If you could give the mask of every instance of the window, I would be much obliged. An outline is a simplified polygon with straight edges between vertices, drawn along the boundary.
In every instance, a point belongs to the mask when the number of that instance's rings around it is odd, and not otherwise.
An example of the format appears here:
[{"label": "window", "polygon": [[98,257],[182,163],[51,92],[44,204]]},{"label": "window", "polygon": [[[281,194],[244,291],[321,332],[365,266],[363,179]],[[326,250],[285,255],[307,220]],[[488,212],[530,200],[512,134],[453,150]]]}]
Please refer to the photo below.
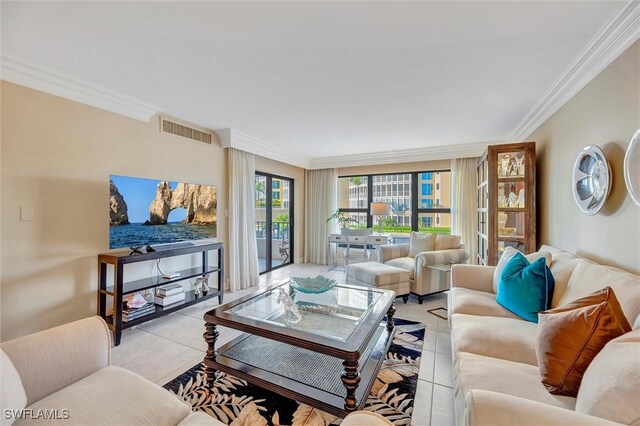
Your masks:
[{"label": "window", "polygon": [[[378,221],[382,221],[384,232],[396,234],[408,234],[411,229],[412,206],[411,195],[411,190],[413,178],[411,173],[404,174],[374,175],[370,177],[374,195],[369,202],[382,202],[390,204],[391,214],[385,217],[372,217],[370,225],[377,229]],[[382,188],[378,196],[376,188]]]},{"label": "window", "polygon": [[429,183],[422,183],[421,190],[421,195],[423,196],[427,195],[432,195],[433,191],[433,185]]},{"label": "window", "polygon": [[[339,210],[349,214],[354,220],[349,226],[353,228],[377,227],[379,219],[383,221],[383,231],[398,236],[408,237],[409,232],[413,230],[426,233],[450,233],[450,202],[451,198],[450,177],[450,171],[438,171],[436,172],[419,172],[376,175],[346,176],[338,178]],[[384,217],[372,217],[370,213],[370,202],[382,202],[389,203],[391,207],[391,215]],[[434,184],[437,192],[434,194]]]},{"label": "window", "polygon": [[421,227],[431,227],[432,225],[432,218],[423,216],[422,218],[421,216]]},{"label": "window", "polygon": [[282,265],[292,263],[293,243],[293,229],[292,225],[294,201],[292,197],[294,193],[294,180],[260,172],[255,172],[255,234],[258,252],[258,264],[260,273],[269,271]]},{"label": "window", "polygon": [[426,177],[430,177],[430,183],[422,183],[422,185],[431,185],[435,184],[435,194],[433,191],[433,186],[427,188],[427,193],[420,194],[421,202],[418,211],[418,231],[425,233],[450,233],[451,215],[450,211],[451,197],[451,171],[439,171],[437,172],[426,172],[421,174],[421,182]]},{"label": "window", "polygon": [[[368,207],[370,195],[369,180],[369,176],[351,176],[347,177],[340,177],[338,180],[338,206],[340,211],[347,213],[353,220],[349,227],[354,228],[367,228]],[[371,192],[380,191],[380,188],[376,188]]]}]

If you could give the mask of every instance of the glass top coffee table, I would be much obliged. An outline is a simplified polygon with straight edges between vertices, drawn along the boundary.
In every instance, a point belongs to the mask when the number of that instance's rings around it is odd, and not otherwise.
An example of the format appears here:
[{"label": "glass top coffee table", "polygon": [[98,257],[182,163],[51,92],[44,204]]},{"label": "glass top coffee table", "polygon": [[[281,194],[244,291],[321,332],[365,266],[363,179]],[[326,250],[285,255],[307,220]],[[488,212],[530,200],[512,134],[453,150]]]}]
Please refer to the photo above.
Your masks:
[{"label": "glass top coffee table", "polygon": [[[211,310],[204,315],[206,331],[204,335],[208,348],[204,361],[208,383],[212,384],[217,369],[267,389],[341,417],[364,406],[369,392],[391,342],[395,330],[393,322],[395,293],[387,290],[340,284],[323,293],[305,293],[295,289],[288,281],[257,292]],[[246,332],[220,348],[214,347],[218,336],[217,324]],[[388,321],[382,322],[386,314]]]}]

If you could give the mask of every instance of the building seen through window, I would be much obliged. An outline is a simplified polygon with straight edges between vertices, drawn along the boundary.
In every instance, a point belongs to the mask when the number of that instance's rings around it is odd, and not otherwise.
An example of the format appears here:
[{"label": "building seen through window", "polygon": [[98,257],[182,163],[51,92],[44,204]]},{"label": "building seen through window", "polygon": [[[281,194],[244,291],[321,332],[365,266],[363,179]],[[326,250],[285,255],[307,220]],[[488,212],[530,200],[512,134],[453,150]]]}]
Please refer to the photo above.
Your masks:
[{"label": "building seen through window", "polygon": [[[354,220],[349,226],[355,228],[377,227],[378,220],[382,220],[383,231],[400,237],[407,236],[413,230],[425,233],[450,233],[451,215],[450,211],[451,191],[451,171],[431,171],[427,172],[397,173],[378,175],[347,176],[338,178],[339,210],[346,213]],[[370,202],[382,202],[390,204],[391,215],[380,218],[370,216]]]}]

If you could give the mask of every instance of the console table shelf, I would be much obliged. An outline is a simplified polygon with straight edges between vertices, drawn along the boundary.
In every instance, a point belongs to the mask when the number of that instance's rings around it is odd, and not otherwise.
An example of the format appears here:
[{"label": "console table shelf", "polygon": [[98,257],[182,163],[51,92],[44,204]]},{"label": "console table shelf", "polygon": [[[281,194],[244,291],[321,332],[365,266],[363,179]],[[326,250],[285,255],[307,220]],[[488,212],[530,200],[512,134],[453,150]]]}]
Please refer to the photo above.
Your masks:
[{"label": "console table shelf", "polygon": [[[195,291],[192,290],[185,293],[185,298],[184,302],[180,302],[168,306],[164,306],[155,305],[155,312],[133,320],[125,322],[123,320],[123,330],[140,324],[153,319],[201,302],[208,299],[218,296],[217,292],[210,292],[206,295],[195,296]],[[108,315],[105,319],[109,325],[113,322],[113,315]]]},{"label": "console table shelf", "polygon": [[[219,271],[219,267],[210,267],[205,270],[201,267],[197,267],[178,271],[175,271],[180,274],[178,277],[167,279],[159,275],[154,277],[146,278],[123,283],[123,295],[126,295],[168,284],[184,280],[201,276],[207,274],[211,274]],[[107,287],[107,292],[113,293],[113,286]]]},{"label": "console table shelf", "polygon": [[[222,243],[206,243],[145,253],[133,253],[127,250],[102,254],[98,255],[99,270],[98,280],[99,284],[98,295],[98,315],[105,319],[114,335],[114,345],[120,345],[122,330],[217,296],[221,305],[223,303],[224,283],[224,247]],[[202,294],[197,296],[194,290],[185,292],[185,300],[165,307],[155,305],[155,311],[127,322],[122,321],[123,303],[123,296],[169,284],[202,276],[209,275],[217,276],[217,289],[210,287],[206,295]],[[124,275],[125,265],[142,262],[155,261],[163,258],[174,257],[201,252],[202,266],[177,271],[178,277],[166,279],[160,275],[124,282]],[[208,255],[209,251],[217,251],[217,265],[208,265]],[[113,271],[113,283],[107,283],[107,274],[109,265]],[[112,298],[112,307],[113,313],[107,314],[107,297]]]}]

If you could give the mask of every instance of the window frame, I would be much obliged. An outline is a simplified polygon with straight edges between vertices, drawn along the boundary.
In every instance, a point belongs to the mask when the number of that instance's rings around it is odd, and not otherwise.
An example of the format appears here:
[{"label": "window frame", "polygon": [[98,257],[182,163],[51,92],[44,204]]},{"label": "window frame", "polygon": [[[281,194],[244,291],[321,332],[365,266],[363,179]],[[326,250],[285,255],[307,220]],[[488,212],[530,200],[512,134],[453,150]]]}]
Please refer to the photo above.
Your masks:
[{"label": "window frame", "polygon": [[[269,229],[267,235],[265,251],[266,266],[268,266],[265,271],[259,272],[260,275],[271,272],[277,269],[294,264],[294,255],[295,229],[294,225],[295,199],[295,182],[294,178],[256,170],[253,177],[260,176],[265,178],[265,224],[265,229]],[[275,266],[272,265],[272,242],[273,240],[271,231],[273,224],[273,179],[283,180],[288,182],[288,187],[289,195],[287,208],[289,209],[289,257],[288,262]],[[278,194],[281,195],[284,188],[279,188]],[[277,199],[283,204],[281,198]],[[268,185],[269,181],[271,181],[272,185]]]},{"label": "window frame", "polygon": [[[393,177],[395,176],[397,181],[397,176],[407,174],[411,175],[410,191],[411,207],[411,230],[418,232],[419,228],[419,216],[421,213],[425,214],[451,214],[451,207],[445,208],[425,208],[421,207],[419,190],[420,186],[419,179],[422,174],[429,173],[432,180],[434,173],[451,172],[451,169],[436,169],[432,170],[427,170],[400,172],[360,174],[340,175],[338,179],[344,178],[363,177],[367,177],[367,201],[366,208],[338,208],[339,212],[352,213],[366,213],[367,228],[373,228],[373,218],[371,214],[370,207],[374,197],[373,190],[373,176],[388,177],[392,179],[381,180],[380,183],[390,182],[394,181]],[[380,190],[379,196],[389,196],[382,186],[379,186]],[[404,184],[402,194],[397,197],[406,197],[404,194]],[[450,191],[453,197],[452,187]],[[452,180],[449,181],[451,186]]]},{"label": "window frame", "polygon": [[370,213],[370,207],[371,201],[373,197],[372,190],[373,192],[373,185],[371,177],[374,175],[358,174],[353,175],[349,175],[339,176],[338,179],[343,178],[349,179],[355,177],[367,177],[367,208],[338,208],[339,212],[352,213],[366,213],[366,224],[367,228],[371,228],[373,224],[372,217]]}]

